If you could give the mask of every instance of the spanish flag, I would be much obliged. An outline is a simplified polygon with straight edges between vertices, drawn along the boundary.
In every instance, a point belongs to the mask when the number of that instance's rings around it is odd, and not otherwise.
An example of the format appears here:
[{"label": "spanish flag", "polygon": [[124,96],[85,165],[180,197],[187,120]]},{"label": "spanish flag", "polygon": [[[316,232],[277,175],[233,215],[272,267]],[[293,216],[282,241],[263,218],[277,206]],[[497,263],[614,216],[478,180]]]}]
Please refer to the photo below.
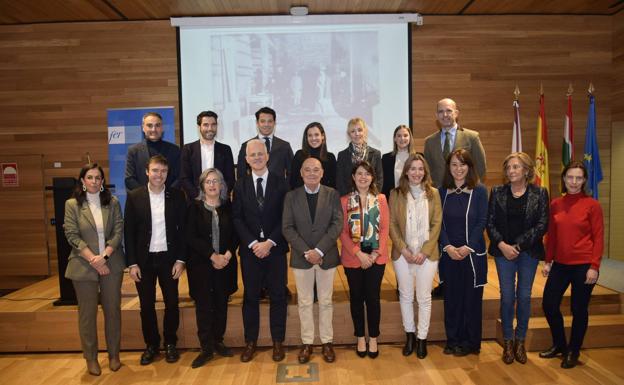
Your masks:
[{"label": "spanish flag", "polygon": [[546,188],[550,195],[549,174],[548,151],[547,128],[545,115],[544,98],[543,92],[540,92],[540,106],[537,124],[537,136],[535,160],[536,175],[535,176],[535,185]]}]

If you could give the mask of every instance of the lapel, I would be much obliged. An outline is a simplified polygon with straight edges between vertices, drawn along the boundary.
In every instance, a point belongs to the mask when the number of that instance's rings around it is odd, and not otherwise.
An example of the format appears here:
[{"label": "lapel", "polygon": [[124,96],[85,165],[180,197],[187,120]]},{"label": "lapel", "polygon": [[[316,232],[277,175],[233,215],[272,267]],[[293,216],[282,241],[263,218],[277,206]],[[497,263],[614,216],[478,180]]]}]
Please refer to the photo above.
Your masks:
[{"label": "lapel", "polygon": [[82,205],[81,208],[82,215],[84,216],[91,225],[93,229],[97,231],[96,224],[93,216],[87,202],[86,197],[85,200]]},{"label": "lapel", "polygon": [[106,205],[108,206],[101,206],[101,210],[103,225],[105,237],[106,240],[107,234],[110,234],[112,229],[109,229],[108,227],[110,223],[109,219],[110,209],[110,205]]},{"label": "lapel", "polygon": [[498,204],[505,214],[507,211],[507,207],[508,189],[510,188],[508,184],[505,184],[502,189],[501,189],[499,194],[497,194],[496,199]]},{"label": "lapel", "polygon": [[[327,201],[329,192],[325,189],[323,185],[321,185],[318,193],[318,197],[317,204],[315,210],[315,223],[323,222],[319,221],[319,219],[324,217],[324,215],[328,214],[328,210],[323,208],[330,207]],[[309,215],[309,209],[308,211],[308,217]],[[310,220],[311,222],[311,217]]]},{"label": "lapel", "polygon": [[151,212],[151,203],[148,186],[146,185],[144,189],[143,188],[141,192],[142,198],[141,196],[140,202],[145,202],[146,204],[145,208],[144,209],[144,213],[146,221],[146,229],[151,230],[152,223]]},{"label": "lapel", "polygon": [[222,163],[222,154],[221,147],[219,142],[215,141],[214,146],[214,163],[213,167],[219,169],[219,170],[223,170]]},{"label": "lapel", "polygon": [[[141,145],[139,153],[139,161],[136,163],[142,165],[147,163],[148,162],[150,157],[148,148],[145,138],[141,144]],[[145,174],[145,170],[142,170],[142,174],[146,179],[147,177]]]},{"label": "lapel", "polygon": [[[250,174],[245,176],[247,182],[243,185],[245,190],[244,193],[253,204],[252,204],[258,213],[260,213],[260,209],[257,202],[256,192],[254,180],[253,176],[254,175]],[[267,198],[266,190],[268,190],[268,180],[267,182],[267,187],[265,190],[265,203]]]},{"label": "lapel", "polygon": [[457,129],[456,134],[455,142],[453,147],[452,150],[453,151],[459,148],[467,148],[467,143],[465,133],[463,129],[458,125]]},{"label": "lapel", "polygon": [[165,218],[165,225],[169,224],[167,223],[169,218],[174,218],[175,213],[174,212],[175,207],[174,206],[173,198],[171,192],[169,188],[165,188],[165,192],[164,202],[165,208],[164,212]]},{"label": "lapel", "polygon": [[[192,154],[191,159],[192,163],[193,175],[196,175],[198,178],[202,171],[201,146],[200,142],[199,140],[192,144],[191,145],[191,152]],[[194,183],[197,181],[193,181]]]},{"label": "lapel", "polygon": [[532,218],[534,214],[534,210],[539,206],[539,194],[537,189],[533,189],[531,184],[527,184],[527,196],[525,216],[525,220],[524,222],[525,228],[532,228],[531,224]]}]

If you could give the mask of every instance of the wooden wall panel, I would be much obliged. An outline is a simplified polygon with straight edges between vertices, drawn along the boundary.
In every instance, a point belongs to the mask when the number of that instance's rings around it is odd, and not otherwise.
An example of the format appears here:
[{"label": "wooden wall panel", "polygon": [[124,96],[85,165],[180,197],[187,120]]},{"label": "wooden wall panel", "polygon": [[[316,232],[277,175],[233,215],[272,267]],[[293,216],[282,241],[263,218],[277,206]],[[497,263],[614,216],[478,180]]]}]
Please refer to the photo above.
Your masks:
[{"label": "wooden wall panel", "polygon": [[611,128],[612,136],[611,150],[613,155],[611,162],[612,177],[611,190],[611,205],[610,216],[611,220],[610,237],[610,257],[616,259],[624,261],[624,227],[624,182],[624,140],[624,11],[614,16],[612,24],[613,28],[613,87],[611,95],[612,103],[612,124]]}]

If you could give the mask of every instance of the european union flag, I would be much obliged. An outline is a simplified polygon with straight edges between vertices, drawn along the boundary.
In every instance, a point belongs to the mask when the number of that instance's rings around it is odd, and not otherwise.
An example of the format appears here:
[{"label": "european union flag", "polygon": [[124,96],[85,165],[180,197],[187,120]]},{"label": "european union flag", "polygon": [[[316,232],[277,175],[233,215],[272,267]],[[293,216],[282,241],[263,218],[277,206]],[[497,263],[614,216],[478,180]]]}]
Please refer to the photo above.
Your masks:
[{"label": "european union flag", "polygon": [[587,184],[589,189],[590,189],[594,199],[598,199],[598,185],[603,179],[601,164],[599,154],[599,150],[596,135],[596,123],[595,100],[593,94],[589,94],[589,108],[586,132],[583,162],[587,169],[588,175],[588,179]]}]

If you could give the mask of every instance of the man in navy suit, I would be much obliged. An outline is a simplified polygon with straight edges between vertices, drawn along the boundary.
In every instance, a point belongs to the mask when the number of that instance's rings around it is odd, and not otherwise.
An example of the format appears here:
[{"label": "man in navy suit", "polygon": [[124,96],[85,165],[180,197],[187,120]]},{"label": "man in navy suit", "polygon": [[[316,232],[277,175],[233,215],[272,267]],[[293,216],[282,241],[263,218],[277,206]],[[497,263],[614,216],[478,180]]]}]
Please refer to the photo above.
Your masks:
[{"label": "man in navy suit", "polygon": [[239,177],[234,188],[233,209],[233,221],[240,241],[239,254],[244,287],[244,297],[242,311],[246,346],[240,358],[243,363],[253,359],[259,333],[259,309],[260,293],[263,282],[267,284],[270,300],[270,327],[273,344],[273,361],[282,361],[285,356],[283,342],[285,338],[286,315],[287,305],[284,287],[286,283],[288,246],[282,234],[282,212],[284,199],[288,188],[286,180],[282,175],[277,175],[268,169],[267,165],[269,158],[264,142],[258,139],[251,139],[246,145],[246,160],[251,169],[251,174]]},{"label": "man in navy suit", "polygon": [[181,153],[180,186],[186,193],[190,200],[197,197],[199,193],[199,186],[198,181],[201,174],[206,168],[216,168],[223,174],[229,193],[233,188],[235,179],[234,172],[233,156],[230,146],[216,141],[216,137],[218,128],[218,115],[212,111],[202,111],[197,117],[197,124],[200,135],[199,140],[184,145]]},{"label": "man in navy suit", "polygon": [[[289,180],[291,164],[294,156],[290,144],[274,135],[276,123],[276,112],[272,109],[268,107],[263,107],[255,113],[258,135],[251,139],[260,139],[265,145],[270,158],[268,165],[268,169],[273,173]],[[246,150],[248,141],[242,144],[238,155],[237,172],[237,180],[247,174],[248,169],[246,161]]]},{"label": "man in navy suit", "polygon": [[145,138],[142,142],[132,145],[128,150],[127,155],[125,175],[125,184],[127,192],[146,185],[148,181],[147,176],[145,172],[147,164],[150,158],[156,155],[161,155],[165,157],[169,165],[166,186],[169,187],[178,179],[180,151],[179,147],[175,144],[162,140],[163,130],[164,130],[161,115],[155,112],[147,112],[142,119],[142,128]]}]

